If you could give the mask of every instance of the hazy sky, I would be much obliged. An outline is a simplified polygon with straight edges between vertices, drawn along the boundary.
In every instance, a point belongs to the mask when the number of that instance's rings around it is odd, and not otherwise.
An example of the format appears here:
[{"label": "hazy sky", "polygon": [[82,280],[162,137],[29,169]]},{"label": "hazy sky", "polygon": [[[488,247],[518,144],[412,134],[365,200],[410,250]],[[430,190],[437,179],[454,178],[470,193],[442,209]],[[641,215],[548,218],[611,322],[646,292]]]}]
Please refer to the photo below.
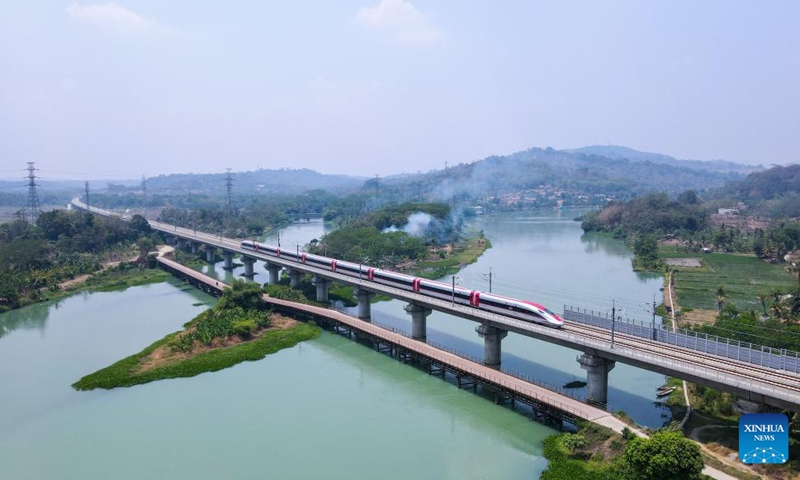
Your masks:
[{"label": "hazy sky", "polygon": [[686,158],[727,160],[768,165],[800,162],[797,145],[800,123],[800,2],[671,1],[577,2],[425,0],[247,1],[155,0],[104,2],[30,0],[1,0],[0,17],[0,177],[15,177],[32,160],[45,177],[75,175],[140,177],[173,172],[214,172],[289,167],[368,176],[427,170],[537,146],[563,148],[609,143]]}]

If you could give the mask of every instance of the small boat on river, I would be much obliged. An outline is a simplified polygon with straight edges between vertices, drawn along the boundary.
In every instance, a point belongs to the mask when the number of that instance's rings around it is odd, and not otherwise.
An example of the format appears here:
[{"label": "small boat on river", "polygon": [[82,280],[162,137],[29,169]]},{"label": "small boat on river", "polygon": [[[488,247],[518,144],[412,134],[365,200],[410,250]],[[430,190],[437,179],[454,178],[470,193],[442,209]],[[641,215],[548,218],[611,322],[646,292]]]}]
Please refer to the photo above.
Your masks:
[{"label": "small boat on river", "polygon": [[673,392],[676,388],[677,387],[671,386],[669,387],[659,387],[657,390],[657,397],[663,397],[667,396]]}]

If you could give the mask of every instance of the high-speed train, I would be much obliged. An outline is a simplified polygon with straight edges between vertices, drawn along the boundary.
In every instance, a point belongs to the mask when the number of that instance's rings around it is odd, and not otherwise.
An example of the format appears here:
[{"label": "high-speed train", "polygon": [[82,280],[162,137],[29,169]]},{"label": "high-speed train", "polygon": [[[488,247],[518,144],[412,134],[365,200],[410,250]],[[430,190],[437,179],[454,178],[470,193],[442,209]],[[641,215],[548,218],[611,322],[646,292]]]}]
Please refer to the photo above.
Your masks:
[{"label": "high-speed train", "polygon": [[243,249],[324,269],[340,274],[437,298],[495,313],[557,328],[563,327],[564,322],[562,318],[542,305],[533,302],[505,297],[498,295],[465,288],[376,268],[312,254],[299,253],[252,241],[244,241],[240,244]]}]

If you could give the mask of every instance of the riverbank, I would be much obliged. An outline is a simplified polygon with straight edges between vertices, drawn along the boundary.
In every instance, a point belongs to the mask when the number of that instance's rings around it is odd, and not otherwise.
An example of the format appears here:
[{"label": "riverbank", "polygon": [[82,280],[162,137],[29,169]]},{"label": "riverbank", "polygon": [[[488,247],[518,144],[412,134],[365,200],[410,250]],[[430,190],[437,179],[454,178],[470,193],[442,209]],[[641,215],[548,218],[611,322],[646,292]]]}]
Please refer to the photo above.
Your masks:
[{"label": "riverbank", "polygon": [[429,279],[436,279],[444,276],[457,274],[461,269],[468,265],[476,262],[483,253],[491,247],[491,242],[481,234],[464,240],[458,244],[448,247],[437,248],[437,254],[424,260],[411,263],[407,267],[410,273],[417,276]]}]

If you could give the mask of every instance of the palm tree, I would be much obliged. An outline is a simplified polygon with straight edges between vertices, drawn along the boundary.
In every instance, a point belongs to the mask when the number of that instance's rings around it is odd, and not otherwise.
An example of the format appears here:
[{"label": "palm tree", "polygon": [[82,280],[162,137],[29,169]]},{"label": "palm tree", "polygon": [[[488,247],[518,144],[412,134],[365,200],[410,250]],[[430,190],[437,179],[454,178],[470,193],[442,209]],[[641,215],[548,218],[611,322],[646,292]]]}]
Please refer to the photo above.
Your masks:
[{"label": "palm tree", "polygon": [[726,299],[726,288],[724,284],[720,284],[716,291],[716,299],[718,306],[719,313],[721,313],[724,304]]},{"label": "palm tree", "polygon": [[758,293],[757,296],[758,300],[761,302],[764,313],[764,315],[767,315],[766,299],[769,297],[768,294],[764,293]]},{"label": "palm tree", "polygon": [[788,308],[781,303],[773,303],[770,309],[774,316],[781,320],[782,320],[788,317]]},{"label": "palm tree", "polygon": [[774,303],[779,303],[782,295],[783,293],[780,288],[775,287],[771,289],[770,294],[773,298],[774,299]]}]

